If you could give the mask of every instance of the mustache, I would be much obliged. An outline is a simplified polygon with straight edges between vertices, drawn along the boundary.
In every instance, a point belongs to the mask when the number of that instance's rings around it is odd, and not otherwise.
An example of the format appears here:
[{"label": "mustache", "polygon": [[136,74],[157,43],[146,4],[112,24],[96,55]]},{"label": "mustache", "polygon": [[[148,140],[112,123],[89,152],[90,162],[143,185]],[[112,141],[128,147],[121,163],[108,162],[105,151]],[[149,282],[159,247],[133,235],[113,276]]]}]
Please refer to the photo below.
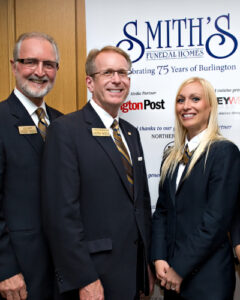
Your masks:
[{"label": "mustache", "polygon": [[28,78],[28,80],[36,80],[40,81],[45,82],[49,81],[49,78],[45,75],[42,77],[41,77],[34,75],[30,75]]}]

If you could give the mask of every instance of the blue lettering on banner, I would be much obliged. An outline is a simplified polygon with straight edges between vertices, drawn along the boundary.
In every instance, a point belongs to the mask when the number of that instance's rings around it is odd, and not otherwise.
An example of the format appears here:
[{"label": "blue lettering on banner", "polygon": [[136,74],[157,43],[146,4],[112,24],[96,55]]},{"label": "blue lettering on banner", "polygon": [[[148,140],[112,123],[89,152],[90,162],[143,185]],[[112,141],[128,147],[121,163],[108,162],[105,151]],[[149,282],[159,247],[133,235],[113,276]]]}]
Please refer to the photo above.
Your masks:
[{"label": "blue lettering on banner", "polygon": [[132,74],[133,75],[162,75],[162,76],[166,75],[170,73],[178,74],[179,73],[196,72],[220,72],[222,73],[228,71],[233,71],[237,70],[237,65],[221,64],[223,65],[212,64],[208,65],[198,64],[187,66],[182,67],[180,66],[171,66],[167,64],[165,65],[156,65],[156,68],[150,68],[152,69],[145,67],[146,68],[137,69],[133,67],[131,68]]},{"label": "blue lettering on banner", "polygon": [[[226,31],[221,28],[218,24],[219,20],[223,18],[225,18],[227,21],[227,28],[229,31],[230,27],[230,16],[229,14],[227,15],[220,16],[216,19],[215,23],[215,27],[219,33],[214,34],[209,37],[206,42],[206,50],[210,56],[215,57],[213,58],[221,59],[226,58],[230,56],[237,50],[238,42],[236,38],[233,35]],[[229,37],[232,41],[233,43],[233,47],[232,51],[224,56],[218,56],[214,54],[210,48],[209,44],[212,38],[216,37],[220,37],[221,41],[219,44],[220,46],[224,44],[225,44],[226,40],[225,36]]]},{"label": "blue lettering on banner", "polygon": [[[117,47],[127,45],[127,51],[132,51],[136,45],[139,49],[137,56],[131,61],[134,63],[140,60],[145,55],[147,60],[173,59],[198,58],[203,57],[205,51],[210,56],[216,59],[221,59],[226,58],[234,54],[238,47],[238,43],[237,39],[230,31],[230,14],[218,16],[214,22],[213,22],[211,17],[187,18],[162,20],[158,20],[156,24],[154,24],[149,21],[144,22],[145,30],[145,35],[141,34],[140,36],[138,33],[139,25],[137,20],[126,23],[123,28],[123,33],[125,37],[117,43]],[[230,44],[228,43],[232,43],[232,47],[227,47],[230,48],[228,52],[221,55],[216,53],[219,51],[219,47]],[[204,43],[203,39],[205,35],[205,26],[213,26],[214,32],[206,38]],[[211,42],[217,41],[215,40],[220,39],[218,46],[211,46]],[[187,37],[187,42],[182,40]]]}]

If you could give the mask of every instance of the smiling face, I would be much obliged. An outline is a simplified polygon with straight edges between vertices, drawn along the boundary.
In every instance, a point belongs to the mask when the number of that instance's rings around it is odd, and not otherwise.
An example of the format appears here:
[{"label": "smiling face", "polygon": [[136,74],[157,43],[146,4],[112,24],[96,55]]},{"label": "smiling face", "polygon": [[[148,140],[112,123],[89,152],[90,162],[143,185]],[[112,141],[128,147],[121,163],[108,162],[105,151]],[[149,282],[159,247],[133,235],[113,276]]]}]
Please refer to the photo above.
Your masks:
[{"label": "smiling face", "polygon": [[[92,93],[92,97],[95,102],[112,116],[113,118],[117,116],[118,111],[121,105],[125,100],[129,92],[130,84],[130,78],[126,76],[127,77],[122,77],[115,71],[113,75],[110,79],[101,74],[96,74],[92,76],[87,76],[86,80],[88,89]],[[95,62],[95,72],[100,72],[108,70],[129,70],[129,66],[127,61],[121,54],[111,51],[105,51],[107,52],[102,52],[96,57]]]},{"label": "smiling face", "polygon": [[57,69],[47,70],[43,65],[42,61],[56,61],[56,54],[50,42],[44,39],[40,38],[29,38],[22,41],[19,52],[18,57],[20,59],[34,58],[40,61],[36,68],[32,68],[19,62],[11,61],[12,69],[16,79],[16,88],[37,105],[41,105],[43,98],[52,88],[55,80]]},{"label": "smiling face", "polygon": [[208,122],[211,110],[210,105],[206,98],[203,87],[198,81],[187,84],[180,91],[177,97],[176,104],[176,114],[179,120],[182,125],[187,131],[187,135],[189,140],[208,127]]}]

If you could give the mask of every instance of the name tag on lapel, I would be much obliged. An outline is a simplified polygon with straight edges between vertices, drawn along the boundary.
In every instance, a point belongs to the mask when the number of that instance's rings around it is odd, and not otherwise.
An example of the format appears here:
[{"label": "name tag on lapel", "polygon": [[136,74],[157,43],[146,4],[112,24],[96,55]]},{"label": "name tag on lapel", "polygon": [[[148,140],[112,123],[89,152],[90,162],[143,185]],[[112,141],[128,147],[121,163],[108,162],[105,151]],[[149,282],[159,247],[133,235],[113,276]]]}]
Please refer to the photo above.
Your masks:
[{"label": "name tag on lapel", "polygon": [[37,134],[37,130],[36,126],[18,126],[19,134]]},{"label": "name tag on lapel", "polygon": [[92,136],[103,136],[101,137],[106,136],[110,136],[110,134],[109,129],[105,128],[92,128]]}]

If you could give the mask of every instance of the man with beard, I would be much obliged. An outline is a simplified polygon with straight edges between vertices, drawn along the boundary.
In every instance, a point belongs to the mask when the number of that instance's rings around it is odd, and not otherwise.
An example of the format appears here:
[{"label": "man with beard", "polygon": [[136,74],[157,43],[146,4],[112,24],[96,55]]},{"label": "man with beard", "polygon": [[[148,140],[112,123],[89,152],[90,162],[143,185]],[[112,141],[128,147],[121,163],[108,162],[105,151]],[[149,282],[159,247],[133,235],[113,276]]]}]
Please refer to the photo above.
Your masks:
[{"label": "man with beard", "polygon": [[46,105],[43,98],[53,87],[59,63],[59,56],[57,46],[53,39],[44,33],[24,33],[18,39],[15,46],[11,63],[13,72],[16,79],[16,87],[7,100],[0,103],[0,291],[1,297],[10,300],[20,300],[24,299],[33,300],[49,300],[55,299],[53,293],[53,270],[46,242],[42,230],[40,210],[40,178],[41,156],[47,127],[52,120],[61,115],[58,111]]}]

